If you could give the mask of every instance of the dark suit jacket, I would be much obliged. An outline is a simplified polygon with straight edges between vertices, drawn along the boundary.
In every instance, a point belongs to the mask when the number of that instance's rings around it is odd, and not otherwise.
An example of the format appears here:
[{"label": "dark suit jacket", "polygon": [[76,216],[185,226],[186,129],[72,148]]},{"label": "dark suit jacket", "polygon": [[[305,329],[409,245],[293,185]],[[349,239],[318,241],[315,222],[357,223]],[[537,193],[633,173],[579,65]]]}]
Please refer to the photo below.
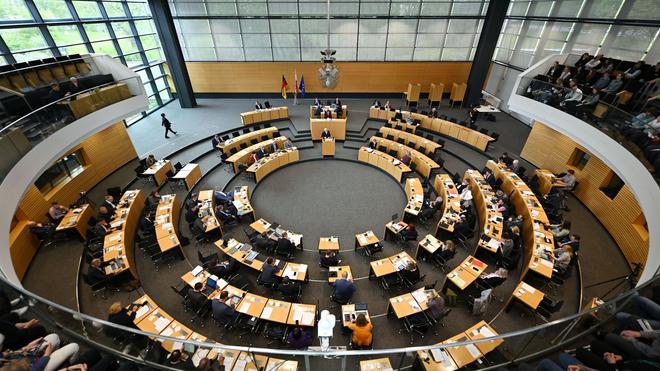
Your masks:
[{"label": "dark suit jacket", "polygon": [[278,266],[268,264],[264,264],[262,270],[262,272],[259,277],[261,281],[268,284],[272,284],[277,282],[279,278],[275,275],[280,270]]},{"label": "dark suit jacket", "polygon": [[140,220],[140,229],[143,231],[147,231],[145,232],[151,231],[154,229],[154,225],[152,221],[145,217],[142,217]]},{"label": "dark suit jacket", "polygon": [[355,291],[355,287],[353,283],[347,280],[343,279],[337,279],[332,285],[335,289],[334,295],[339,299],[343,301],[349,301]]},{"label": "dark suit jacket", "polygon": [[105,280],[107,278],[102,268],[98,268],[90,267],[88,272],[87,275],[89,280],[92,285]]},{"label": "dark suit jacket", "polygon": [[327,132],[323,131],[321,135],[321,137],[325,139],[327,138],[331,138],[332,136],[330,132],[329,131]]},{"label": "dark suit jacket", "polygon": [[105,202],[101,205],[104,206],[108,209],[109,213],[109,214],[113,215],[115,213],[116,207],[111,203],[107,201],[103,201]]},{"label": "dark suit jacket", "polygon": [[169,128],[171,127],[171,123],[167,118],[163,117],[162,120],[162,126],[167,127],[165,128]]},{"label": "dark suit jacket", "polygon": [[237,315],[234,309],[229,306],[223,302],[222,302],[217,299],[212,300],[212,315],[214,319],[224,324],[228,323],[234,320]]},{"label": "dark suit jacket", "polygon": [[265,152],[262,148],[257,151],[257,157],[260,159],[266,156],[266,153]]}]

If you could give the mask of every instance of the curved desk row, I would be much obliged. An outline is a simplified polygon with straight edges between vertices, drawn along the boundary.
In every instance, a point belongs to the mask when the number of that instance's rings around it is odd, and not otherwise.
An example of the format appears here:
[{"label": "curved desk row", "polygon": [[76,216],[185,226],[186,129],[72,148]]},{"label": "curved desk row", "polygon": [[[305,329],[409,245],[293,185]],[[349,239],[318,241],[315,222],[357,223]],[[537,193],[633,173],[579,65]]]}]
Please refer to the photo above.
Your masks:
[{"label": "curved desk row", "polygon": [[240,114],[242,123],[245,126],[253,124],[275,120],[287,119],[289,118],[288,107],[284,106],[282,107],[276,107],[245,112]]},{"label": "curved desk row", "polygon": [[472,193],[473,199],[479,218],[481,229],[487,237],[485,239],[483,236],[479,239],[478,248],[481,248],[492,253],[497,253],[499,248],[504,227],[502,214],[494,209],[498,200],[489,184],[486,181],[481,173],[475,170],[467,170],[464,175],[464,179],[469,185]]},{"label": "curved desk row", "polygon": [[139,219],[145,204],[145,192],[140,190],[131,190],[125,192],[117,204],[114,217],[109,225],[114,228],[121,228],[105,235],[103,249],[103,261],[106,265],[104,269],[107,276],[114,276],[129,271],[134,279],[138,278],[137,270],[134,258],[134,240]]},{"label": "curved desk row", "polygon": [[446,174],[439,174],[435,177],[433,185],[436,195],[441,196],[443,201],[443,207],[441,216],[435,230],[434,235],[437,236],[440,229],[453,233],[456,221],[461,210],[460,203],[459,194],[455,185],[450,175]]},{"label": "curved desk row", "polygon": [[358,153],[358,160],[364,162],[371,164],[380,168],[388,173],[398,181],[401,182],[402,176],[411,171],[409,167],[401,162],[397,159],[383,152],[365,147],[361,147]]},{"label": "curved desk row", "polygon": [[253,144],[246,148],[240,150],[227,158],[225,162],[233,164],[234,173],[238,173],[240,164],[245,164],[249,163],[251,155],[255,152],[264,147],[268,147],[274,143],[278,149],[282,149],[287,138],[283,136],[279,136],[279,137],[263,141]]},{"label": "curved desk row", "polygon": [[[429,371],[439,371],[456,370],[472,363],[483,357],[503,343],[503,339],[497,339],[463,346],[451,347],[432,352],[426,351],[418,351],[417,355],[419,362],[424,370]],[[446,344],[458,342],[482,339],[499,335],[496,331],[484,321],[482,320],[467,330],[456,335],[438,344]]]},{"label": "curved desk row", "polygon": [[289,149],[279,150],[276,152],[270,154],[254,163],[247,168],[246,172],[254,174],[256,183],[259,183],[265,176],[279,168],[288,164],[299,160],[299,151],[295,146]]},{"label": "curved desk row", "polygon": [[[206,342],[208,338],[191,330],[183,324],[175,320],[154,302],[149,296],[145,294],[133,302],[134,305],[140,305],[134,320],[135,325],[142,331],[191,341]],[[206,358],[213,360],[223,358],[224,370],[239,370],[254,369],[255,366],[250,356],[246,353],[233,350],[211,349],[198,347],[189,355],[194,366],[198,366],[201,359]],[[298,361],[288,361],[256,355],[256,361],[260,367],[265,366],[269,369],[281,364],[278,370],[287,371],[294,371],[298,369]],[[171,341],[162,341],[161,345],[166,351],[171,352],[176,349],[180,349],[185,352],[185,347]]]},{"label": "curved desk row", "polygon": [[[336,118],[336,110],[334,109],[330,106],[322,106],[321,108],[323,113],[324,112],[330,109],[332,116],[333,119]],[[319,117],[316,113],[317,109],[317,106],[311,104],[310,109],[310,118]],[[344,119],[347,118],[347,112],[348,114],[347,105],[342,105],[342,116]]]},{"label": "curved desk row", "polygon": [[310,128],[312,140],[322,140],[321,135],[325,127],[328,129],[332,137],[337,140],[345,140],[346,134],[346,118],[334,119],[310,118]]},{"label": "curved desk row", "polygon": [[383,134],[383,136],[387,139],[399,142],[400,143],[399,139],[401,139],[406,146],[412,147],[411,144],[418,148],[424,148],[427,154],[432,154],[441,149],[443,147],[439,144],[418,135],[395,129],[395,128],[382,127],[378,130]]},{"label": "curved desk row", "polygon": [[155,184],[159,186],[163,184],[167,181],[167,174],[170,172],[174,172],[173,166],[170,160],[160,160],[145,170],[142,174],[146,176],[150,176],[154,178]]},{"label": "curved desk row", "polygon": [[297,320],[300,326],[311,327],[315,326],[316,322],[316,313],[317,309],[316,305],[294,303],[277,300],[250,293],[233,286],[223,279],[215,276],[197,266],[196,268],[182,276],[180,279],[192,288],[198,282],[206,283],[209,288],[213,291],[206,296],[211,300],[219,297],[222,291],[227,291],[232,299],[236,304],[236,311],[247,316],[254,317],[259,319],[286,325],[296,325]]},{"label": "curved desk row", "polygon": [[228,155],[236,153],[240,150],[258,142],[273,138],[278,131],[277,127],[269,127],[238,136],[219,143],[216,147],[224,153]]},{"label": "curved desk row", "polygon": [[249,215],[252,217],[253,221],[257,219],[253,208],[251,204],[249,194],[249,190],[248,186],[236,186],[233,191],[234,192],[233,203],[237,210],[238,216]]},{"label": "curved desk row", "polygon": [[422,208],[424,200],[424,190],[420,181],[419,178],[407,178],[405,185],[405,190],[408,201],[403,213],[415,216],[418,215]]},{"label": "curved desk row", "polygon": [[386,128],[390,128],[408,133],[413,134],[416,132],[418,125],[413,123],[409,123],[404,119],[396,119],[392,116],[385,125]]},{"label": "curved desk row", "polygon": [[[253,250],[250,244],[242,243],[232,238],[226,241],[221,239],[215,242],[215,245],[227,255],[244,265],[261,272],[266,260],[268,257]],[[302,282],[308,282],[309,278],[307,272],[309,267],[305,264],[302,264],[290,262],[286,262],[276,259],[274,264],[280,267],[280,270],[277,274],[278,277],[288,277],[292,280]]]},{"label": "curved desk row", "polygon": [[223,232],[220,221],[217,218],[215,214],[215,207],[214,190],[203,190],[198,193],[198,201],[200,204],[198,211],[198,216],[202,221],[205,227],[205,233],[208,234],[217,230],[218,230],[221,236]]},{"label": "curved desk row", "polygon": [[161,195],[161,199],[157,207],[154,225],[158,244],[160,248],[161,252],[165,253],[181,246],[174,226],[178,225],[180,209],[180,203],[176,195]]},{"label": "curved desk row", "polygon": [[438,169],[441,167],[436,162],[426,155],[416,150],[391,140],[374,136],[370,139],[375,139],[379,147],[382,146],[386,147],[388,151],[396,151],[398,158],[402,158],[407,152],[411,152],[411,164],[416,164],[416,171],[424,177],[429,178],[433,169]]},{"label": "curved desk row", "polygon": [[493,171],[495,177],[502,180],[501,189],[510,195],[511,204],[515,207],[517,213],[523,216],[522,234],[525,245],[524,271],[521,276],[523,280],[529,270],[530,270],[546,278],[551,278],[554,266],[553,260],[554,242],[552,233],[544,228],[550,222],[540,202],[531,190],[517,174],[507,170],[505,164],[497,164],[490,159],[485,166]]},{"label": "curved desk row", "polygon": [[[445,120],[437,118],[433,118],[419,113],[414,113],[402,111],[403,118],[409,116],[414,120],[419,120],[421,128],[446,136],[451,137],[465,143],[484,151],[486,150],[488,143],[495,139],[476,130]],[[369,119],[385,120],[389,122],[395,115],[395,111],[387,111],[376,108],[370,108],[369,113]]]},{"label": "curved desk row", "polygon": [[289,240],[298,248],[302,251],[303,249],[303,235],[283,228],[280,224],[272,224],[264,219],[263,218],[256,220],[250,224],[250,228],[251,228],[256,232],[260,234],[266,234],[268,238],[277,241],[282,234],[286,232]]}]

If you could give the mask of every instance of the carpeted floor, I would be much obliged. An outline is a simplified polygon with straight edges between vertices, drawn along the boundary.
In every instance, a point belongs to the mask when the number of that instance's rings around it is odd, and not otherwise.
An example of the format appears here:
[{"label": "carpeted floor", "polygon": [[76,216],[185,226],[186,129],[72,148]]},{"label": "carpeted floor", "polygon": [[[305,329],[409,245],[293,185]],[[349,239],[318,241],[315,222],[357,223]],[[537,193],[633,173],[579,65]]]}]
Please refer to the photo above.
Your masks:
[{"label": "carpeted floor", "polygon": [[[387,297],[400,293],[385,293],[375,281],[368,280],[369,259],[352,251],[355,233],[371,228],[381,237],[384,223],[395,213],[401,214],[406,201],[400,185],[379,170],[353,162],[330,160],[303,162],[278,170],[257,186],[243,176],[234,176],[212,151],[208,140],[186,148],[170,158],[185,163],[197,157],[205,175],[193,190],[214,189],[230,189],[238,185],[248,185],[252,192],[252,201],[257,215],[304,234],[305,251],[298,252],[294,261],[309,264],[311,282],[304,287],[302,302],[319,304],[320,309],[329,307],[330,288],[325,281],[328,274],[318,267],[318,236],[338,235],[342,244],[344,262],[352,267],[358,288],[354,301],[368,303],[375,327],[375,348],[403,347],[408,345],[407,334],[399,335],[400,321],[386,317]],[[153,153],[161,157],[214,133],[238,126],[238,113],[252,109],[253,99],[203,99],[197,109],[180,110],[176,101],[162,109],[174,123],[179,135],[168,141],[154,133],[161,129],[159,115],[154,114],[131,127],[129,131],[139,154]],[[76,275],[83,244],[74,241],[38,253],[24,281],[25,287],[55,301],[74,308],[78,305],[71,291],[78,286],[81,311],[104,318],[110,302],[132,300],[140,293],[113,293],[106,299],[92,297],[87,286],[79,282]],[[165,311],[211,339],[219,339],[219,331],[210,320],[205,325],[190,322],[190,315],[184,311],[179,299],[169,287],[179,282],[179,277],[198,263],[197,252],[209,253],[217,250],[212,244],[198,246],[194,243],[183,248],[184,258],[157,270],[148,258],[136,251],[136,259],[143,292],[148,292]],[[575,232],[582,234],[582,284],[597,283],[629,272],[627,266],[615,243],[589,211],[575,199],[569,199],[570,211],[564,215],[573,222]],[[477,122],[490,130],[505,133],[486,155],[449,139],[442,155],[447,172],[461,174],[468,168],[482,168],[489,157],[496,156],[505,151],[517,156],[525,140],[530,128],[500,112],[496,122]],[[415,345],[435,343],[466,329],[482,319],[471,315],[467,304],[458,304],[444,327],[438,329],[438,335],[429,334],[423,339],[416,337]],[[500,333],[528,327],[538,322],[533,316],[520,317],[522,311],[500,312],[506,302],[495,301],[483,317]],[[361,132],[365,141],[381,123],[366,120],[370,99],[346,99],[349,109],[348,129]],[[132,180],[135,163],[130,163],[89,191],[90,198],[98,203],[108,187],[126,185]],[[579,277],[576,272],[557,293],[566,301],[556,319],[579,310]],[[523,337],[506,342],[500,349],[502,358],[515,354],[525,346],[527,350],[542,349],[555,332],[549,329],[544,335],[534,340]],[[308,104],[290,107],[291,122],[274,123],[285,136],[294,137],[289,125],[296,131],[308,129]],[[221,341],[230,344],[250,344],[256,346],[283,347],[258,336],[239,337],[229,332]],[[438,288],[443,286],[445,273],[421,261],[420,268],[427,284],[438,280]],[[356,160],[360,142],[351,140],[337,146],[337,158]],[[301,138],[301,159],[320,159],[320,145]],[[248,284],[248,291],[277,297],[255,285],[257,273],[242,267],[241,280]],[[495,293],[502,298],[510,297],[519,275],[519,269]],[[450,270],[474,250],[476,242],[471,241],[467,250],[461,249],[448,265]],[[230,229],[226,234],[247,242],[244,230],[249,221]],[[585,297],[604,294],[614,283],[585,290]],[[387,242],[382,256],[390,256],[402,250],[402,246]],[[336,331],[332,345],[346,345],[349,337]],[[442,107],[441,112],[461,118],[465,110]],[[187,192],[166,185],[161,190],[162,194],[174,192],[186,198]],[[190,236],[187,225],[180,223],[180,233]],[[420,225],[420,235],[425,235],[434,222],[427,227]],[[150,190],[151,186],[139,183],[131,186]],[[495,263],[484,256],[491,272]],[[57,289],[43,283],[47,281],[56,283]],[[406,357],[404,364],[410,364],[412,358]],[[358,365],[351,362],[350,370]],[[412,246],[407,252],[414,254]]]}]

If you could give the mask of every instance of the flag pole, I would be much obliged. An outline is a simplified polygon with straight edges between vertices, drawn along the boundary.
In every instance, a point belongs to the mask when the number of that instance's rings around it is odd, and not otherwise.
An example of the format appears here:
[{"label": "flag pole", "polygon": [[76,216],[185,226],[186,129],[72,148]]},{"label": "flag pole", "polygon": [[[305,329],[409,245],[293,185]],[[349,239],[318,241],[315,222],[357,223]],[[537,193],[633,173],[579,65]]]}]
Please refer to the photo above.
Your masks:
[{"label": "flag pole", "polygon": [[298,88],[297,69],[294,68],[294,100],[293,104],[296,105],[298,105],[297,96]]}]

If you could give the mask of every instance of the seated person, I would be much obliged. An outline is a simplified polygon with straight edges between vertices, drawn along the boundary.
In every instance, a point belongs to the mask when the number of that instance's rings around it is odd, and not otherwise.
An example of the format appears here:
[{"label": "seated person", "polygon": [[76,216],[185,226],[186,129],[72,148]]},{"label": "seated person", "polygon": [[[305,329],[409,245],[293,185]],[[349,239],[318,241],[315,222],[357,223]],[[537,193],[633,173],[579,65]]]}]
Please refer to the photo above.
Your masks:
[{"label": "seated person", "polygon": [[603,92],[610,95],[614,95],[620,90],[623,85],[623,75],[619,72],[615,77],[615,79],[611,80],[605,88],[601,90]]},{"label": "seated person", "polygon": [[315,116],[321,118],[323,113],[322,106],[323,105],[318,104],[317,106],[316,104],[315,115]]},{"label": "seated person", "polygon": [[509,231],[505,231],[504,233],[503,231],[501,243],[499,251],[502,257],[508,258],[511,254],[515,245],[513,240]]},{"label": "seated person", "polygon": [[111,231],[105,220],[101,219],[98,219],[95,225],[90,228],[90,232],[94,237],[95,238],[104,237],[107,233]]},{"label": "seated person", "polygon": [[500,163],[504,163],[507,167],[511,165],[513,161],[513,160],[508,154],[508,152],[503,152],[501,156],[498,158],[498,162]]},{"label": "seated person", "polygon": [[355,346],[366,347],[371,346],[372,342],[372,332],[373,326],[366,318],[365,314],[359,314],[354,322],[348,324],[347,326],[352,332],[352,344]]},{"label": "seated person", "polygon": [[375,100],[373,101],[375,102],[373,102],[371,107],[374,108],[380,108],[381,106],[381,104],[379,100],[377,99]]},{"label": "seated person", "polygon": [[151,212],[147,211],[141,219],[139,225],[141,230],[145,233],[154,233],[155,227],[153,222],[151,219]]},{"label": "seated person", "polygon": [[238,222],[237,217],[237,216],[232,214],[228,208],[221,204],[219,204],[215,209],[215,213],[216,215],[224,225],[230,224]]},{"label": "seated person", "polygon": [[336,116],[337,118],[341,118],[342,116],[342,109],[341,105],[337,105],[335,109]]},{"label": "seated person", "polygon": [[617,312],[615,316],[621,327],[625,329],[638,331],[646,329],[651,329],[656,330],[660,329],[660,305],[650,299],[635,293],[632,297],[631,301],[634,307],[634,313],[625,312],[623,311]]},{"label": "seated person", "polygon": [[262,272],[259,276],[259,281],[265,284],[270,285],[276,286],[280,278],[276,275],[280,270],[280,268],[274,264],[274,259],[270,256],[266,261],[262,268]]},{"label": "seated person", "polygon": [[495,187],[496,185],[497,180],[494,175],[490,169],[485,169],[483,175],[484,179],[491,187]]},{"label": "seated person", "polygon": [[445,241],[444,246],[440,249],[436,250],[434,254],[441,258],[444,262],[452,258],[455,254],[455,245],[453,241],[452,240],[449,240]]},{"label": "seated person", "polygon": [[434,320],[438,321],[444,316],[445,310],[445,302],[444,298],[435,291],[427,293],[427,303],[428,309],[426,313]]},{"label": "seated person", "polygon": [[205,234],[206,232],[206,225],[212,217],[213,216],[209,215],[202,218],[196,218],[191,228],[191,232],[196,236],[200,236]]},{"label": "seated person", "polygon": [[276,253],[288,256],[292,254],[295,248],[294,244],[288,239],[288,233],[284,232],[281,237],[277,242],[276,249]]},{"label": "seated person", "polygon": [[320,107],[318,106],[322,106],[322,104],[318,98],[317,96],[315,99],[314,97],[314,101],[313,106]]},{"label": "seated person", "polygon": [[637,331],[629,330],[624,330],[618,334],[612,333],[607,334],[604,339],[606,344],[613,348],[613,353],[620,354],[623,359],[647,359],[655,361],[660,361],[660,330]]},{"label": "seated person", "polygon": [[341,277],[331,284],[334,288],[333,296],[336,300],[344,303],[349,302],[356,288],[352,280],[348,276],[348,272],[342,272]]},{"label": "seated person", "polygon": [[576,114],[580,114],[582,117],[586,117],[585,115],[593,111],[600,100],[600,98],[597,89],[592,89],[592,94],[587,96],[587,97],[575,106]]},{"label": "seated person", "polygon": [[110,212],[106,206],[100,206],[98,212],[97,218],[100,220],[104,220],[104,221],[109,223],[114,217],[114,215],[110,213]]},{"label": "seated person", "polygon": [[420,279],[420,272],[418,267],[416,263],[411,261],[410,261],[404,269],[399,272],[402,278],[406,281],[410,283],[417,283]]},{"label": "seated person", "polygon": [[394,121],[401,121],[403,120],[403,116],[401,110],[399,109],[397,109],[393,118]]},{"label": "seated person", "polygon": [[571,234],[568,241],[562,242],[560,242],[556,245],[561,248],[562,247],[570,246],[572,250],[573,253],[577,253],[579,251],[580,245],[580,241],[581,237],[577,234]]},{"label": "seated person", "polygon": [[502,266],[495,271],[491,273],[483,273],[478,277],[477,282],[479,284],[483,287],[483,286],[488,287],[495,287],[503,282],[507,278],[509,273],[507,269]]},{"label": "seated person", "polygon": [[195,311],[202,309],[207,303],[207,298],[204,292],[205,287],[205,283],[197,282],[194,286],[192,290],[189,290],[187,297],[187,301],[190,303],[190,307]]},{"label": "seated person", "polygon": [[430,219],[434,217],[438,210],[442,209],[442,199],[439,200],[441,201],[424,202],[422,209],[419,214],[421,218]]},{"label": "seated person", "polygon": [[369,143],[369,148],[373,149],[377,149],[378,145],[377,141],[375,139],[371,139]]},{"label": "seated person", "polygon": [[27,225],[31,233],[35,235],[38,239],[43,240],[50,238],[54,234],[55,230],[55,226],[51,224],[40,223],[33,221],[28,221]]},{"label": "seated person", "polygon": [[216,134],[212,139],[212,148],[215,150],[217,147],[222,141],[220,135]]},{"label": "seated person", "polygon": [[299,327],[295,327],[288,335],[287,339],[287,343],[294,348],[300,350],[305,349],[312,344],[313,339],[310,331],[306,329]]},{"label": "seated person", "polygon": [[[131,328],[138,329],[134,322],[136,317],[136,313],[140,306],[138,305],[133,305],[128,309],[124,308],[121,303],[122,302],[116,301],[108,308],[108,322],[119,325]],[[110,326],[105,326],[105,331],[108,336],[115,337],[125,335],[130,335],[129,333]]]},{"label": "seated person", "polygon": [[467,220],[467,216],[465,214],[461,214],[463,215],[460,215],[460,220],[455,223],[454,228],[454,234],[458,236],[467,236],[471,233],[473,229],[469,224]]},{"label": "seated person", "polygon": [[59,223],[63,218],[65,216],[69,209],[61,205],[56,202],[53,202],[50,207],[48,213],[51,219],[55,222]]},{"label": "seated person", "polygon": [[255,103],[255,109],[258,110],[264,109],[264,107],[262,103],[261,103],[257,100]]},{"label": "seated person", "polygon": [[96,258],[91,261],[87,274],[88,279],[90,285],[94,285],[107,279],[107,277],[101,263],[102,263],[100,259]]},{"label": "seated person", "polygon": [[184,217],[185,217],[186,222],[190,224],[195,222],[199,218],[198,213],[198,207],[199,206],[195,205],[193,206],[187,210]]},{"label": "seated person", "polygon": [[267,154],[266,147],[264,146],[257,151],[256,155],[258,159],[262,159],[262,158],[266,157]]},{"label": "seated person", "polygon": [[436,107],[433,107],[430,112],[429,117],[434,118],[438,118],[438,112]]},{"label": "seated person", "polygon": [[572,255],[572,247],[568,246],[558,248],[554,252],[555,256],[554,261],[554,266],[560,271],[565,271],[569,266],[571,261]]},{"label": "seated person", "polygon": [[214,199],[217,204],[225,204],[233,202],[234,198],[234,192],[232,191],[225,193],[226,192],[216,191],[214,193]]},{"label": "seated person", "polygon": [[157,204],[161,201],[161,197],[158,191],[159,190],[152,190],[149,196],[148,197],[147,204],[150,206],[152,206],[159,205]]},{"label": "seated person", "polygon": [[605,88],[609,85],[611,79],[610,78],[610,74],[606,72],[602,74],[602,75],[591,87],[591,88],[597,90],[595,91],[599,91]]},{"label": "seated person", "polygon": [[403,163],[408,166],[409,166],[412,160],[412,155],[410,151],[408,151],[402,156],[401,161]]},{"label": "seated person", "polygon": [[292,142],[289,138],[287,138],[284,143],[284,149],[289,149],[294,148],[294,146]]},{"label": "seated person", "polygon": [[217,262],[214,266],[208,268],[209,273],[213,274],[220,278],[223,278],[231,274],[238,269],[238,264],[236,260],[229,258],[221,262]]},{"label": "seated person", "polygon": [[145,160],[146,166],[149,167],[153,166],[157,161],[157,160],[153,154],[150,154]]},{"label": "seated person", "polygon": [[211,304],[212,308],[212,317],[217,321],[223,324],[227,324],[233,322],[237,318],[238,314],[235,310],[235,305],[232,301],[227,291],[222,291],[218,299],[213,299]]},{"label": "seated person", "polygon": [[[658,370],[657,363],[649,362],[648,357],[636,358],[624,357],[621,351],[613,346],[601,340],[595,339],[587,346],[576,348],[576,356],[579,361],[576,360],[569,363],[580,366],[580,370],[586,369],[584,365],[592,368],[587,370],[628,370],[645,371]],[[566,355],[560,355],[560,361],[564,357],[562,364],[567,363],[566,359]]]},{"label": "seated person", "polygon": [[571,222],[567,220],[565,220],[560,224],[549,225],[550,229],[550,231],[552,234],[555,240],[555,242],[559,242],[559,240],[566,237],[570,234]]},{"label": "seated person", "polygon": [[253,243],[254,247],[259,248],[257,249],[262,249],[269,252],[274,250],[277,244],[277,242],[269,238],[268,237],[266,232],[263,233],[258,235],[257,235]]},{"label": "seated person", "polygon": [[334,251],[330,250],[326,250],[320,254],[320,265],[324,267],[337,266],[342,262],[339,258],[338,260],[338,254]]},{"label": "seated person", "polygon": [[390,110],[391,108],[391,104],[389,100],[387,101],[386,101],[383,107],[386,110]]},{"label": "seated person", "polygon": [[332,138],[332,136],[327,127],[325,128],[324,128],[322,133],[321,134],[321,138],[324,139],[328,139]]},{"label": "seated person", "polygon": [[576,180],[575,174],[574,170],[570,169],[568,169],[566,173],[562,176],[561,175],[560,179],[565,185],[566,190],[567,189],[571,189],[575,186]]},{"label": "seated person", "polygon": [[523,216],[521,215],[515,215],[517,216],[510,215],[509,218],[505,219],[504,224],[504,229],[506,230],[510,230],[514,227],[522,227],[523,221]]},{"label": "seated person", "polygon": [[326,109],[325,111],[324,109],[324,113],[323,117],[326,119],[331,119],[332,117],[332,111],[330,109]]},{"label": "seated person", "polygon": [[294,297],[298,295],[300,286],[298,283],[291,280],[285,276],[282,281],[278,287],[278,289],[282,294],[286,298],[290,298]]},{"label": "seated person", "polygon": [[406,228],[405,228],[399,232],[403,239],[407,241],[410,240],[416,240],[418,236],[415,225],[411,223],[412,224],[408,224]]}]

